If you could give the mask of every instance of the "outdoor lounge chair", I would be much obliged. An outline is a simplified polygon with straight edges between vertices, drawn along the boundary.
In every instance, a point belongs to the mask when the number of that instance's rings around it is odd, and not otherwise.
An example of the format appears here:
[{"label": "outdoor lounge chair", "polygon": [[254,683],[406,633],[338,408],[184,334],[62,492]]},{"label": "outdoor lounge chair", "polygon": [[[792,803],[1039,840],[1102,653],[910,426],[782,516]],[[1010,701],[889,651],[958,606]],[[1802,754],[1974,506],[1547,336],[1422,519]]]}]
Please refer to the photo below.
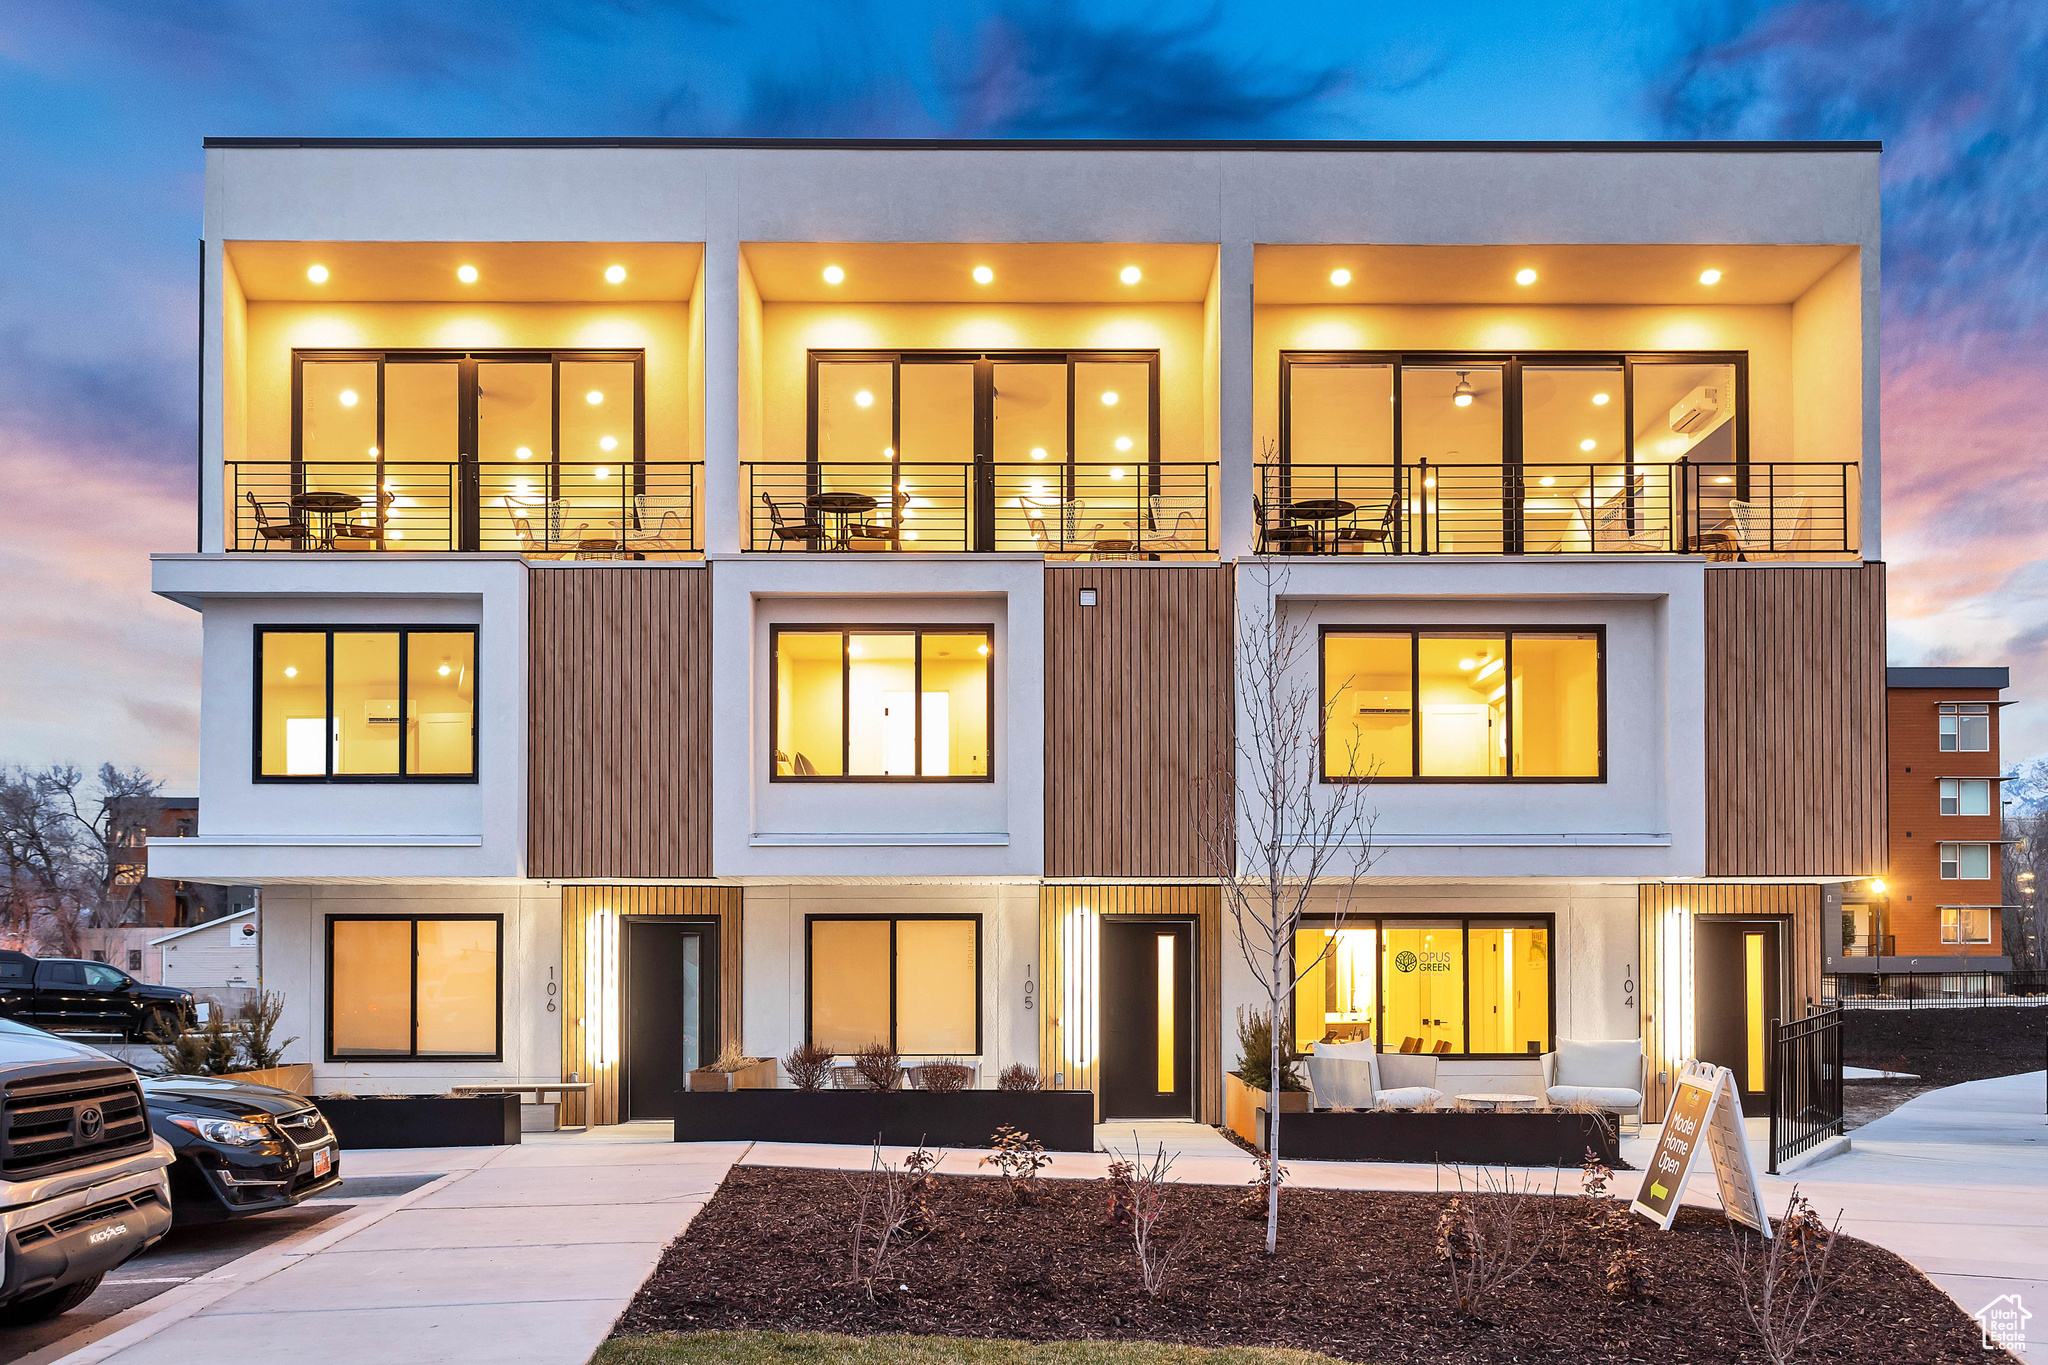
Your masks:
[{"label": "outdoor lounge chair", "polygon": [[1559,1039],[1557,1050],[1542,1054],[1541,1060],[1546,1097],[1554,1106],[1583,1101],[1610,1113],[1640,1117],[1644,1098],[1645,1057],[1641,1039],[1602,1040],[1598,1041]]},{"label": "outdoor lounge chair", "polygon": [[1351,1043],[1316,1043],[1306,1061],[1316,1108],[1370,1109],[1375,1108],[1416,1107],[1441,1101],[1444,1095],[1436,1086],[1437,1060],[1435,1056],[1381,1052],[1370,1041]]}]

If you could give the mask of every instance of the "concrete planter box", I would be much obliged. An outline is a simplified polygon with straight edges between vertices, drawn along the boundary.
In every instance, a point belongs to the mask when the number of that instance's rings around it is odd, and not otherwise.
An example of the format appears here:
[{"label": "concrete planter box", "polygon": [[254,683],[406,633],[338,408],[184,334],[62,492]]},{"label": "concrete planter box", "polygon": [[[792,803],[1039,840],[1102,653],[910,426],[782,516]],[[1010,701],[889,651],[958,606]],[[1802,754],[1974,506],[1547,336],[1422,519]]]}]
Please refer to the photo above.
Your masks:
[{"label": "concrete planter box", "polygon": [[313,1077],[312,1064],[292,1064],[273,1068],[228,1073],[224,1078],[283,1090],[302,1096],[310,1096]]},{"label": "concrete planter box", "polygon": [[[1610,1167],[1618,1166],[1618,1121],[1601,1115],[1555,1112],[1415,1112],[1387,1111],[1287,1113],[1284,1109],[1279,1137],[1282,1159],[1437,1163],[1493,1166],[1578,1167],[1590,1148]],[[1257,1116],[1263,1134],[1266,1115],[1262,1107]]]},{"label": "concrete planter box", "polygon": [[748,1066],[732,1073],[713,1068],[702,1068],[684,1073],[686,1089],[691,1092],[720,1092],[755,1089],[775,1089],[779,1083],[779,1071],[777,1058],[756,1059]]},{"label": "concrete planter box", "polygon": [[359,1099],[313,1098],[313,1103],[320,1109],[344,1149],[449,1147],[517,1145],[521,1142],[521,1104],[517,1094],[466,1096],[413,1096]]},{"label": "concrete planter box", "polygon": [[1090,1151],[1094,1148],[1092,1092],[967,1090],[961,1092],[737,1090],[727,1093],[688,1093],[677,1096],[675,1138],[680,1142],[745,1141],[870,1145],[879,1139],[884,1145],[971,1148],[988,1147],[998,1127],[1008,1125],[1040,1141],[1048,1151]]},{"label": "concrete planter box", "polygon": [[[1235,1073],[1226,1073],[1224,1077],[1224,1108],[1225,1126],[1245,1142],[1263,1149],[1263,1119],[1259,1116],[1271,1101],[1268,1092],[1251,1087]],[[1280,1112],[1284,1115],[1309,1112],[1313,1103],[1311,1091],[1282,1091],[1280,1101]]]}]

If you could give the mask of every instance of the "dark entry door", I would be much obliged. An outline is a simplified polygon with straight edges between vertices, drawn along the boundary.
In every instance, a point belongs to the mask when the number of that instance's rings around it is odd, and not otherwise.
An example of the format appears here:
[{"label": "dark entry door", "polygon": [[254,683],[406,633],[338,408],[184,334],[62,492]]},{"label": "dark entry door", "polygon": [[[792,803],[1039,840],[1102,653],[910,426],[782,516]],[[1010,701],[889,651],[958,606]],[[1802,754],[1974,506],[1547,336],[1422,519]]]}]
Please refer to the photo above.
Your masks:
[{"label": "dark entry door", "polygon": [[1101,921],[1099,1001],[1101,1048],[1099,1072],[1101,1118],[1188,1118],[1193,1114],[1193,969],[1191,925],[1187,922],[1106,917]]},{"label": "dark entry door", "polygon": [[1770,1020],[1783,1017],[1779,921],[1694,919],[1696,1044],[1699,1060],[1731,1068],[1748,1114],[1767,1114]]},{"label": "dark entry door", "polygon": [[716,923],[664,917],[627,918],[621,963],[624,981],[622,1081],[624,1116],[629,1120],[674,1119],[675,1097],[685,1085],[685,1072],[716,1060]]}]

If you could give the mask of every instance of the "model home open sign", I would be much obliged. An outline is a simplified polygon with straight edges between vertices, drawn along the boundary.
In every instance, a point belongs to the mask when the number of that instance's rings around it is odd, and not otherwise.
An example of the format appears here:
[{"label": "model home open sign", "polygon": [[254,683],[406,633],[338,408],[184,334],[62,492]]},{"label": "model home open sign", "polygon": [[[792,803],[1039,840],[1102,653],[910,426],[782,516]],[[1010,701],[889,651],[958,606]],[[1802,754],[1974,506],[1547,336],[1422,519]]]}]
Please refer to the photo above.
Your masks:
[{"label": "model home open sign", "polygon": [[1728,1216],[1771,1237],[1770,1226],[1761,1209],[1760,1192],[1744,1139],[1740,1106],[1732,1073],[1727,1068],[1691,1062],[1686,1063],[1643,1184],[1631,1208],[1667,1230],[1671,1227],[1686,1183],[1703,1148],[1713,1165],[1722,1203]]}]

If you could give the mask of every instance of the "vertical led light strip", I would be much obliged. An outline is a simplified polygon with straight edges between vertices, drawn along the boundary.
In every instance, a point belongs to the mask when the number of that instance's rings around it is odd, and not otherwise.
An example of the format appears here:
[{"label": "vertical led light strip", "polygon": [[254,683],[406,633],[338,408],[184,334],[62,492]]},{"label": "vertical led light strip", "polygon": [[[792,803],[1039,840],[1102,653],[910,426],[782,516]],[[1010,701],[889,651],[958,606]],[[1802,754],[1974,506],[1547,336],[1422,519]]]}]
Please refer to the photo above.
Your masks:
[{"label": "vertical led light strip", "polygon": [[1177,1088],[1176,1065],[1176,1045],[1177,991],[1175,965],[1175,937],[1171,934],[1159,934],[1157,938],[1157,1092],[1171,1095]]},{"label": "vertical led light strip", "polygon": [[1692,926],[1690,912],[1681,906],[1667,911],[1663,941],[1662,1001],[1664,1057],[1674,1070],[1693,1055],[1693,1031],[1694,1013],[1692,959]]},{"label": "vertical led light strip", "polygon": [[1074,1071],[1085,1074],[1095,1063],[1097,1052],[1097,998],[1096,981],[1100,924],[1094,910],[1078,906],[1067,913],[1063,935],[1064,978],[1063,1023],[1065,1060]]},{"label": "vertical led light strip", "polygon": [[594,1066],[602,1070],[616,1066],[618,1058],[618,948],[615,916],[608,908],[591,911],[586,933],[585,992],[586,1046]]},{"label": "vertical led light strip", "polygon": [[1748,1050],[1748,1064],[1746,1089],[1752,1093],[1764,1090],[1766,1074],[1764,951],[1764,935],[1760,932],[1746,932],[1744,936],[1745,958],[1745,1004]]}]

